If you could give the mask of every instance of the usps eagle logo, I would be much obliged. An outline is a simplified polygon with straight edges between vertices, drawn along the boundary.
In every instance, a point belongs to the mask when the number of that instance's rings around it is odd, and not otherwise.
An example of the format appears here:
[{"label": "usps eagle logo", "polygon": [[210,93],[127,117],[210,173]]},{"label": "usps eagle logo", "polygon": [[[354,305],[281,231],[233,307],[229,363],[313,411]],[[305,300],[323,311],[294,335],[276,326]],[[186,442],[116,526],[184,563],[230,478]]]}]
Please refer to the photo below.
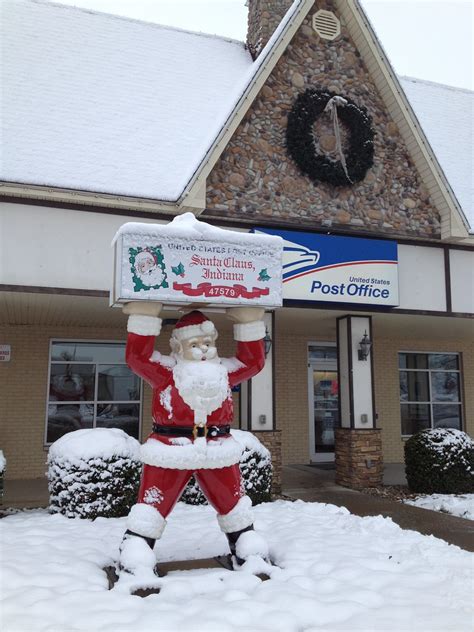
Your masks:
[{"label": "usps eagle logo", "polygon": [[283,283],[313,271],[317,269],[320,258],[320,252],[311,250],[299,244],[285,241],[283,256]]}]

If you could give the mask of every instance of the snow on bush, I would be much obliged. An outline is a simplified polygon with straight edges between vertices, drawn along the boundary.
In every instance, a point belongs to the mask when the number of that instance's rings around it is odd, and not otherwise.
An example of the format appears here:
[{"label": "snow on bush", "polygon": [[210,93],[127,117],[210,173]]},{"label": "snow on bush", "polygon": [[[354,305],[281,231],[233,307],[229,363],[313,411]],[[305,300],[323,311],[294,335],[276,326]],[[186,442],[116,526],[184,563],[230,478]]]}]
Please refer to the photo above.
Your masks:
[{"label": "snow on bush", "polygon": [[471,520],[474,520],[474,494],[464,494],[460,495],[450,494],[433,494],[420,496],[413,500],[405,500],[404,503],[423,508],[449,514]]},{"label": "snow on bush", "polygon": [[410,488],[414,492],[427,494],[438,493],[444,494],[457,493],[468,493],[474,491],[474,441],[464,432],[454,429],[439,429],[425,430],[411,437],[405,444],[405,460],[407,481]]},{"label": "snow on bush", "polygon": [[48,458],[48,475],[50,498],[50,512],[63,514],[68,517],[76,517],[93,519],[97,517],[119,517],[127,515],[131,506],[136,500],[141,472],[140,443],[119,429],[96,428],[79,430],[68,433],[51,445]]},{"label": "snow on bush", "polygon": [[[242,446],[243,450],[240,462],[240,468],[242,477],[242,481],[245,491],[250,497],[254,505],[271,500],[272,469],[271,455],[267,448],[250,432],[238,430],[231,430],[231,433],[235,440]],[[199,486],[193,477],[185,489],[181,498],[181,500],[187,504],[194,505],[202,505],[208,503]]]}]

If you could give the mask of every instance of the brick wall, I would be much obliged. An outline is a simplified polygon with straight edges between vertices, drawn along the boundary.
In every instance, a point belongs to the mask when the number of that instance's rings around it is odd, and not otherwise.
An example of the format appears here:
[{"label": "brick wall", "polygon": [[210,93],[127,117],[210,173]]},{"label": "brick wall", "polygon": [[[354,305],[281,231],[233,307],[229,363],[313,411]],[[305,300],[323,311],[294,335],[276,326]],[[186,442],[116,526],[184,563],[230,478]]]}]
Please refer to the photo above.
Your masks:
[{"label": "brick wall", "polygon": [[272,493],[281,493],[281,477],[282,455],[281,430],[277,430],[275,431],[261,431],[263,432],[254,431],[253,433],[270,452],[272,457],[273,470]]},{"label": "brick wall", "polygon": [[[374,348],[375,391],[376,409],[378,414],[377,427],[381,429],[383,454],[385,463],[400,463],[404,461],[403,449],[404,441],[401,437],[398,360],[398,352],[402,350],[445,352],[462,352],[462,381],[464,400],[463,411],[465,431],[474,437],[474,389],[470,388],[474,381],[474,342],[467,340],[444,340],[433,338],[422,340],[412,340],[379,338],[375,329]],[[313,337],[293,335],[277,329],[275,346],[276,360],[276,425],[282,432],[282,464],[309,462],[309,432],[307,343],[317,341],[326,341],[318,335]]]},{"label": "brick wall", "polygon": [[[62,327],[54,326],[48,327],[25,325],[0,327],[0,338],[12,346],[12,358],[10,362],[0,364],[0,447],[4,452],[7,462],[6,479],[25,479],[42,477],[46,470],[47,449],[44,445],[45,422],[48,387],[48,364],[50,340],[55,339],[117,341],[126,339],[126,332],[121,328]],[[151,414],[152,390],[145,383],[143,391],[142,422],[141,440],[144,440],[151,430],[152,423]],[[219,352],[223,357],[233,355],[234,347],[230,323],[225,329],[221,328],[218,343]],[[163,353],[169,354],[169,336],[172,328],[165,328],[156,347]],[[238,394],[234,393],[234,427],[238,427]]]},{"label": "brick wall", "polygon": [[[0,364],[0,447],[7,455],[7,478],[32,478],[44,476],[47,453],[43,446],[46,409],[49,343],[51,338],[91,340],[125,340],[124,331],[120,329],[69,327],[16,326],[1,328],[0,337],[12,347],[12,361]],[[378,426],[381,430],[384,459],[386,463],[403,462],[403,442],[401,434],[397,351],[404,350],[462,352],[462,360],[464,429],[474,437],[474,389],[469,387],[474,381],[474,343],[463,339],[449,341],[440,339],[412,340],[378,338],[375,331],[374,347],[376,408],[378,413]],[[281,440],[269,438],[274,433],[261,433],[263,441],[275,441],[275,445],[269,445],[276,465],[279,457],[282,464],[309,462],[309,434],[307,342],[324,339],[277,331],[275,341],[276,363],[275,387],[276,399],[276,425]],[[145,385],[143,397],[142,422],[142,441],[151,430],[151,389]],[[234,348],[230,326],[221,329],[218,343],[219,353],[224,356],[232,355]],[[165,330],[157,347],[164,353],[168,353],[169,330]],[[234,395],[234,427],[238,427],[238,393]],[[277,456],[279,441],[281,446],[281,457]]]},{"label": "brick wall", "polygon": [[471,386],[474,382],[474,340],[463,339],[449,340],[444,340],[437,338],[428,338],[424,340],[380,339],[376,337],[374,343],[375,387],[376,408],[378,415],[377,427],[381,427],[384,458],[385,463],[399,463],[404,461],[403,447],[405,442],[401,437],[401,429],[399,388],[398,351],[453,352],[461,352],[461,362],[462,370],[461,375],[463,396],[463,429],[474,438],[474,390]]}]

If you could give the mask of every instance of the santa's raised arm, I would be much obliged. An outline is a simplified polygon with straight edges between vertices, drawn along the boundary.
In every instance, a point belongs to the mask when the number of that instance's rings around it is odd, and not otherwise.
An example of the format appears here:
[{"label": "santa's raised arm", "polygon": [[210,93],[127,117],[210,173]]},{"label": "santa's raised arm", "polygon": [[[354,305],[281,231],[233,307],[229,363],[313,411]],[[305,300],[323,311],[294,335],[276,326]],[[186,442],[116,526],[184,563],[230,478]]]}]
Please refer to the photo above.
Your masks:
[{"label": "santa's raised arm", "polygon": [[243,494],[240,478],[239,461],[242,447],[230,435],[230,425],[233,419],[232,387],[256,375],[265,365],[263,309],[252,307],[237,307],[228,309],[227,314],[234,323],[234,337],[237,342],[236,357],[229,359],[219,359],[216,347],[217,331],[213,323],[199,311],[191,311],[178,321],[170,338],[171,356],[165,356],[154,350],[154,342],[161,329],[161,303],[132,302],[125,305],[123,311],[129,315],[126,360],[131,369],[148,382],[153,389],[152,415],[154,428],[141,450],[144,466],[138,501],[129,514],[126,533],[121,550],[121,567],[133,573],[139,560],[147,560],[151,570],[156,562],[152,549],[155,540],[160,537],[165,525],[165,520],[193,474],[210,503],[217,510],[219,526],[227,535],[235,567],[241,565],[250,555],[267,556],[266,542],[253,531],[250,499]]}]

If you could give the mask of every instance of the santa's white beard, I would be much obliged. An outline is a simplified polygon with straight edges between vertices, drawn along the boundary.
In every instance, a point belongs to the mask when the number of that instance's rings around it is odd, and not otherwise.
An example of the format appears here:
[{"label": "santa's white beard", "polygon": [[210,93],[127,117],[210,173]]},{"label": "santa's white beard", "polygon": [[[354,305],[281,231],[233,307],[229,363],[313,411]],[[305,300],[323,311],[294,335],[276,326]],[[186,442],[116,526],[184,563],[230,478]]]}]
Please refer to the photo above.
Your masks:
[{"label": "santa's white beard", "polygon": [[220,363],[220,359],[217,357],[203,361],[195,360],[186,360],[175,354],[177,363],[173,370],[175,386],[186,404],[195,412],[195,423],[206,423],[207,417],[215,410],[219,408],[230,395],[227,369]]},{"label": "santa's white beard", "polygon": [[138,271],[138,275],[144,284],[149,286],[158,285],[162,284],[163,278],[163,270],[159,267],[155,267],[145,272]]}]

